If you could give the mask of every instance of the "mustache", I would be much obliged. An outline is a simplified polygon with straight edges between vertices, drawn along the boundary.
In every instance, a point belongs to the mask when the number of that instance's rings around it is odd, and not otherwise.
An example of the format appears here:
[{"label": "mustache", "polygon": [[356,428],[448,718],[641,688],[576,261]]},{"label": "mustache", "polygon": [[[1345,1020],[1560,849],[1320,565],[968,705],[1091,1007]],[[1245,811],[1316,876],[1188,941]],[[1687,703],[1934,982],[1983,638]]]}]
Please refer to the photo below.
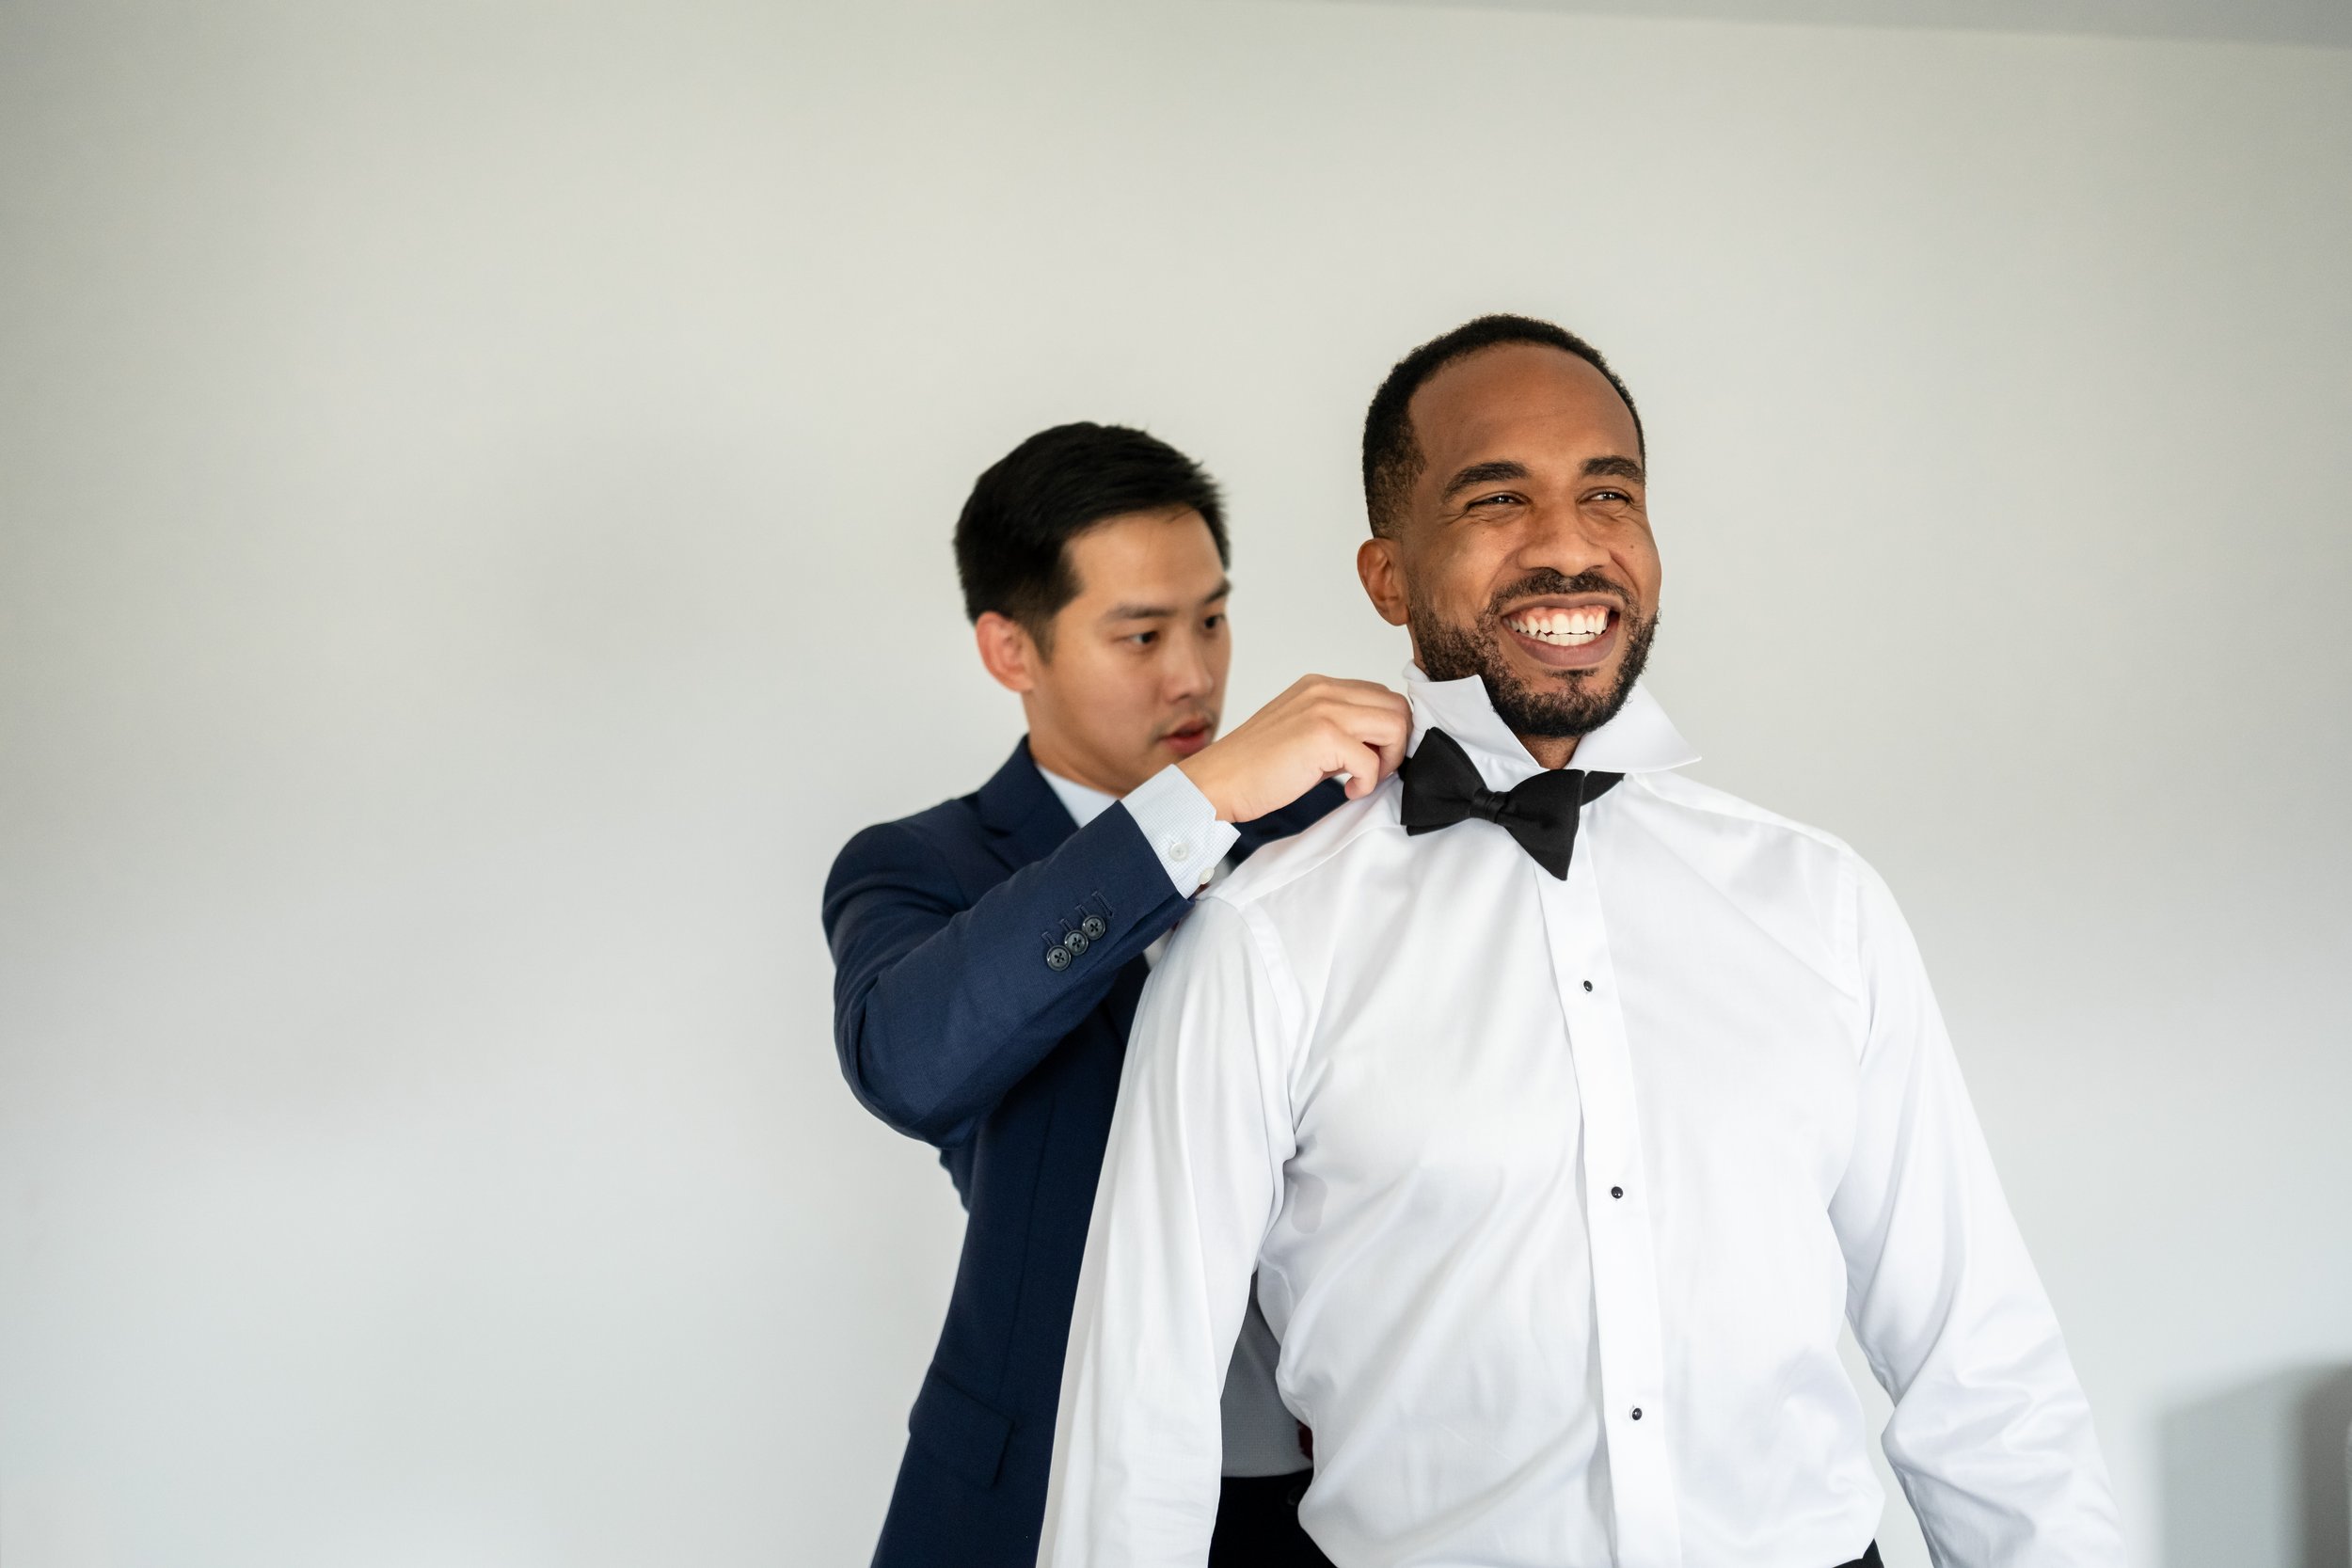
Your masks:
[{"label": "mustache", "polygon": [[1622,613],[1629,619],[1638,618],[1642,610],[1624,584],[1597,571],[1588,570],[1571,576],[1551,568],[1537,568],[1499,591],[1490,600],[1483,618],[1489,623],[1500,621],[1505,606],[1514,601],[1532,597],[1582,594],[1606,594],[1617,600]]}]

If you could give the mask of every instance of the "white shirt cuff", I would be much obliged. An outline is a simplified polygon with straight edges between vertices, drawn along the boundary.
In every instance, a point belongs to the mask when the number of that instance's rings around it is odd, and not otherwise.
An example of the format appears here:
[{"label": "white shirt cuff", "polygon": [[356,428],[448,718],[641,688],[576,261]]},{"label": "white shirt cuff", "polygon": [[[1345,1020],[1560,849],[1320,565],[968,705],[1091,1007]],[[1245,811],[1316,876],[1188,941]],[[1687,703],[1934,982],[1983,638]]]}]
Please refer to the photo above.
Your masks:
[{"label": "white shirt cuff", "polygon": [[1217,820],[1214,806],[1176,764],[1171,764],[1123,798],[1123,803],[1151,846],[1179,894],[1189,898],[1215,871],[1239,838],[1234,826]]}]

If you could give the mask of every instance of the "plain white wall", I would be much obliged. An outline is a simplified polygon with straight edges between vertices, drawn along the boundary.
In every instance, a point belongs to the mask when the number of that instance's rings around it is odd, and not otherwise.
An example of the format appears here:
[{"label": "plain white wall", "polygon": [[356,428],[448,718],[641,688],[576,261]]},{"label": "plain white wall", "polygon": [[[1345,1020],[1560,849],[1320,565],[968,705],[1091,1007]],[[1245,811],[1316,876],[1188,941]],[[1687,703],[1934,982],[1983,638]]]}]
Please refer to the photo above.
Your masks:
[{"label": "plain white wall", "polygon": [[[1205,459],[1229,483],[1237,544],[1235,718],[1306,668],[1386,678],[1405,656],[1352,582],[1357,421],[1386,364],[1419,340],[1488,308],[1550,314],[1602,343],[1644,401],[1668,574],[1655,684],[1723,785],[1848,836],[1889,876],[1922,937],[1992,1140],[2096,1407],[2142,1565],[2343,1563],[2344,1495],[2311,1456],[2352,1411],[2352,1060],[2346,1021],[2352,472],[2352,55],[2321,50],[1648,22],[1327,3],[291,7],[248,1],[199,8],[12,4],[0,11],[0,1549],[7,1568],[434,1568],[860,1562],[870,1548],[953,1266],[961,1216],[930,1154],[867,1119],[836,1076],[817,892],[851,831],[977,785],[1015,738],[1019,713],[971,658],[946,539],[971,476],[1031,429],[1074,416],[1140,421]],[[1922,1561],[1898,1500],[1893,1560]]]}]

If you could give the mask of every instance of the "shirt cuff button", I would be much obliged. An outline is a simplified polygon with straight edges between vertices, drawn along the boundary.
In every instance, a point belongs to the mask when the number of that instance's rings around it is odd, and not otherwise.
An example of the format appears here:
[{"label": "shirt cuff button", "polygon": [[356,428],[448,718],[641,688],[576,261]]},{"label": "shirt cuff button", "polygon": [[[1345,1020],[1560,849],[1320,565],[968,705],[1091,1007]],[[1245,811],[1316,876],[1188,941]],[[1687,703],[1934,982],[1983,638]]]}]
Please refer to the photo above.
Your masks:
[{"label": "shirt cuff button", "polygon": [[1189,859],[1191,851],[1190,845],[1182,839],[1169,842],[1166,851],[1168,859],[1180,863]]}]

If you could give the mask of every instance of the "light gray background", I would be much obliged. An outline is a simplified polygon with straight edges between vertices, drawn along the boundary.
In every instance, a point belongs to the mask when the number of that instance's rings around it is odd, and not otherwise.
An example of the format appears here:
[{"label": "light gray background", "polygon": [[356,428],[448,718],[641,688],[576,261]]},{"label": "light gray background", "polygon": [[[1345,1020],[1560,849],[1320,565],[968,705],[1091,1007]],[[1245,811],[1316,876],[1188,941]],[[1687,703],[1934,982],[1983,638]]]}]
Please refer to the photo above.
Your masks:
[{"label": "light gray background", "polygon": [[[1073,416],[1139,421],[1205,458],[1229,483],[1237,544],[1235,717],[1306,669],[1388,678],[1406,656],[1352,581],[1357,420],[1386,364],[1419,339],[1494,307],[1554,315],[1605,346],[1645,403],[1668,579],[1655,687],[1707,756],[1699,776],[1848,836],[1889,876],[1921,935],[1995,1150],[2096,1407],[2141,1565],[2344,1565],[2343,1425],[2352,1418],[2352,1058],[2346,1022],[2352,464],[2352,55],[2323,48],[1255,0],[996,6],[75,6],[9,2],[0,21],[0,1552],[7,1568],[511,1568],[862,1562],[877,1527],[961,1234],[943,1173],[854,1106],[834,1066],[817,893],[850,831],[976,786],[1013,742],[1019,715],[970,657],[945,540],[970,477],[1023,434]],[[1891,1560],[1924,1560],[1898,1500]]]}]

